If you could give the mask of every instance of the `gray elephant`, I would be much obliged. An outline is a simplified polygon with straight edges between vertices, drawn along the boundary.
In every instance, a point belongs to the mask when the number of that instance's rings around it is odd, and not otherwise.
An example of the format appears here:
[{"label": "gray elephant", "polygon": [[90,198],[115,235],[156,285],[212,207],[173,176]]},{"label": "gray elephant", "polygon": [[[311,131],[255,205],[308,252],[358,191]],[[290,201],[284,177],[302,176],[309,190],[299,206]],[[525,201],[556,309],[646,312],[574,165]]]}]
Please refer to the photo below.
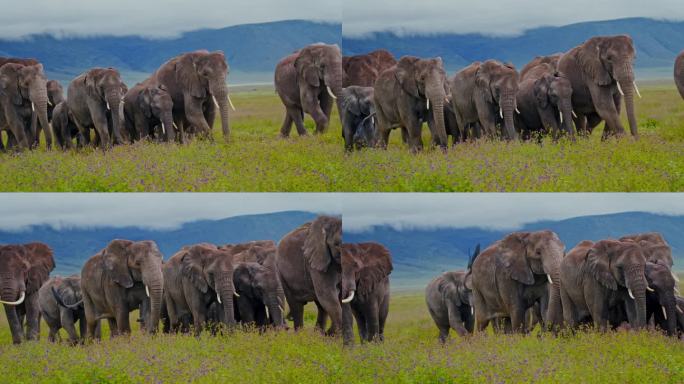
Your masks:
[{"label": "gray elephant", "polygon": [[374,102],[377,112],[378,134],[378,146],[386,148],[391,130],[400,127],[405,135],[412,153],[420,152],[423,147],[422,136],[422,123],[428,121],[431,114],[435,123],[430,128],[433,135],[433,143],[439,144],[444,152],[447,148],[447,139],[444,118],[444,105],[450,96],[446,79],[446,75],[441,58],[423,59],[412,56],[403,56],[396,65],[382,72],[379,76],[374,86]]},{"label": "gray elephant", "polygon": [[519,74],[511,64],[504,64],[495,60],[488,60],[483,63],[476,62],[456,73],[449,81],[450,91],[454,95],[451,101],[459,128],[478,122],[486,134],[491,138],[497,137],[497,125],[502,125],[502,137],[511,140],[517,139],[517,135],[514,124],[514,116],[516,109],[516,95],[518,91]]},{"label": "gray elephant", "polygon": [[49,274],[55,266],[52,250],[45,243],[29,243],[21,245],[0,245],[0,302],[4,307],[14,344],[19,344],[24,340],[38,340],[40,333],[40,314],[38,290],[48,280]]},{"label": "gray elephant", "polygon": [[[45,127],[46,146],[49,150],[52,145],[52,132],[50,128],[47,112],[48,105],[47,80],[44,74],[42,65],[38,63],[29,65],[18,63],[10,62],[0,66],[0,130],[4,129],[8,131],[8,148],[13,141],[19,149],[26,149],[34,146],[37,141],[38,125]],[[0,150],[3,147],[0,138]]]},{"label": "gray elephant", "polygon": [[295,330],[300,329],[303,325],[303,313],[305,304],[312,301],[316,303],[318,314],[316,325],[319,330],[324,331],[328,315],[333,323],[326,333],[329,335],[338,334],[342,329],[342,309],[340,301],[340,284],[342,271],[340,257],[340,246],[342,242],[342,223],[340,218],[329,216],[320,216],[311,222],[306,223],[285,235],[278,244],[276,259],[276,264],[280,279],[294,324]]},{"label": "gray elephant", "polygon": [[237,315],[236,319],[245,324],[252,324],[263,328],[268,325],[280,328],[285,327],[284,312],[284,304],[280,298],[285,296],[277,274],[274,262],[263,264],[256,262],[236,262],[234,268],[233,279],[236,291],[236,311]]},{"label": "gray elephant", "polygon": [[558,69],[570,82],[573,90],[572,104],[577,116],[575,123],[578,132],[591,132],[601,121],[605,121],[603,136],[604,140],[612,135],[623,135],[625,131],[620,119],[620,104],[623,96],[632,136],[638,137],[637,124],[634,103],[634,93],[639,94],[633,70],[633,64],[635,57],[635,51],[632,39],[627,35],[594,37],[565,53],[559,60]]},{"label": "gray elephant", "polygon": [[67,105],[74,122],[87,145],[90,141],[90,129],[94,127],[100,146],[103,150],[111,148],[112,144],[123,144],[124,140],[121,134],[121,130],[123,126],[118,112],[123,95],[122,91],[124,87],[119,71],[113,68],[93,68],[83,73],[72,80],[68,87],[67,94]]},{"label": "gray elephant", "polygon": [[583,241],[568,252],[561,262],[561,296],[564,320],[567,326],[574,328],[579,324],[591,321],[599,329],[606,330],[610,319],[610,314],[616,306],[623,306],[632,327],[639,328],[646,326],[646,297],[647,283],[644,273],[646,260],[638,244],[630,241],[602,240],[595,243],[591,241]]},{"label": "gray elephant", "polygon": [[77,138],[78,147],[84,146],[84,139],[74,121],[69,111],[67,103],[64,101],[57,104],[54,108],[52,114],[52,122],[51,122],[57,144],[63,149],[71,149],[73,146],[73,137]]},{"label": "gray elephant", "polygon": [[[48,324],[49,330],[48,340],[51,342],[57,341],[59,337],[59,330],[64,328],[68,334],[70,343],[75,344],[82,340],[85,335],[85,328],[86,324],[84,307],[80,285],[80,276],[76,275],[66,277],[54,277],[45,282],[38,292],[40,311],[44,320]],[[77,321],[80,329],[78,334],[75,325]]]},{"label": "gray elephant", "polygon": [[194,129],[200,134],[207,138],[212,139],[211,130],[215,120],[217,109],[220,115],[223,136],[225,141],[229,141],[230,135],[229,107],[234,108],[228,93],[227,79],[229,67],[223,52],[215,51],[198,50],[176,56],[163,64],[149,79],[150,83],[162,85],[171,97],[173,104],[173,119],[180,132],[176,132],[176,128],[172,125],[165,127],[169,138],[182,138],[186,127]]},{"label": "gray elephant", "polygon": [[323,133],[328,127],[334,101],[338,104],[338,111],[342,110],[341,105],[343,73],[341,52],[338,46],[319,43],[307,46],[282,59],[276,66],[274,80],[276,91],[286,109],[286,114],[280,132],[281,137],[289,137],[292,126],[294,124],[300,136],[308,134],[303,124],[304,114],[309,114],[316,123],[316,133]]},{"label": "gray elephant", "polygon": [[52,117],[52,113],[56,105],[64,101],[65,100],[63,87],[59,81],[55,80],[48,80],[46,84],[48,95],[48,118],[51,122]]},{"label": "gray elephant", "polygon": [[364,54],[352,56],[343,56],[342,63],[344,74],[343,86],[348,87],[353,86],[372,87],[380,73],[389,68],[395,65],[397,61],[393,55],[388,51],[384,49],[380,49]]},{"label": "gray elephant", "polygon": [[342,90],[342,104],[341,117],[343,124],[343,136],[345,143],[345,151],[351,151],[355,148],[360,150],[364,147],[374,147],[377,135],[377,128],[375,124],[375,108],[373,102],[374,88],[370,87],[350,86]]},{"label": "gray elephant", "polygon": [[548,64],[555,71],[557,71],[558,65],[559,60],[563,53],[555,53],[557,54],[546,56],[537,56],[522,68],[520,72],[520,76],[519,76],[521,80],[526,77],[527,73],[532,69],[540,65]]},{"label": "gray elephant", "polygon": [[[646,232],[648,233],[633,234],[624,236],[619,239],[621,241],[626,241],[630,240],[638,243],[641,247],[647,261],[664,265],[671,269],[673,266],[673,259],[671,247],[669,245],[661,234],[656,232]],[[673,272],[673,276],[676,280],[677,278]]]},{"label": "gray elephant", "polygon": [[657,263],[646,262],[644,273],[647,281],[646,304],[646,317],[647,321],[652,318],[654,319],[654,324],[665,331],[670,336],[676,335],[677,329],[677,302],[675,293],[676,283],[670,269],[665,265]]},{"label": "gray elephant", "polygon": [[682,51],[677,57],[675,61],[674,68],[674,75],[675,83],[680,94],[683,99],[684,97],[684,51]]},{"label": "gray elephant", "polygon": [[564,254],[565,246],[554,232],[546,230],[531,232],[514,232],[486,248],[475,260],[472,267],[472,283],[473,305],[477,323],[476,328],[481,331],[485,329],[490,321],[498,317],[509,317],[512,330],[518,332],[525,332],[525,312],[551,288],[547,317],[550,325],[557,327],[562,323],[562,311],[560,299],[560,265]]},{"label": "gray elephant", "polygon": [[137,141],[149,136],[155,136],[155,126],[161,126],[161,137],[157,138],[166,141],[174,140],[174,138],[166,134],[176,131],[168,131],[167,127],[173,128],[173,101],[165,86],[151,83],[150,80],[137,84],[130,89],[124,96],[124,118],[126,129],[131,141]]},{"label": "gray elephant", "polygon": [[129,240],[114,239],[105,248],[87,260],[81,271],[81,286],[87,324],[87,338],[97,337],[96,328],[100,319],[108,318],[112,337],[122,334],[130,333],[129,313],[145,305],[144,301],[149,301],[149,320],[145,322],[147,332],[155,334],[159,322],[164,284],[161,268],[163,256],[154,241],[147,240],[134,242]]}]

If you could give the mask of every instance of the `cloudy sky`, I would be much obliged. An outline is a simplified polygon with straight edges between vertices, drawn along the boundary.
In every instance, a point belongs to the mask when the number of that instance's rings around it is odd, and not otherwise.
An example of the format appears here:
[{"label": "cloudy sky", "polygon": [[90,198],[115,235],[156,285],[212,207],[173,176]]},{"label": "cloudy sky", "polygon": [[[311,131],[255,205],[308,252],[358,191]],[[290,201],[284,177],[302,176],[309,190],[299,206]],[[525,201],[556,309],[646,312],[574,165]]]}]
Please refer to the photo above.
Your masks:
[{"label": "cloudy sky", "polygon": [[343,5],[343,35],[351,37],[361,35],[376,31],[389,30],[402,34],[446,32],[465,33],[480,33],[494,35],[511,35],[518,34],[527,29],[542,26],[560,26],[585,21],[605,20],[632,17],[645,17],[661,19],[684,20],[684,9],[681,0],[575,0],[569,1],[517,0],[476,1],[466,0],[344,0]]},{"label": "cloudy sky", "polygon": [[46,32],[55,35],[140,35],[154,37],[170,37],[186,31],[204,28],[219,28],[232,25],[291,19],[299,19],[323,21],[341,21],[341,11],[340,0],[192,0],[121,0],[113,1],[91,0],[30,0],[26,1],[0,0],[0,38],[16,38],[31,34]]}]

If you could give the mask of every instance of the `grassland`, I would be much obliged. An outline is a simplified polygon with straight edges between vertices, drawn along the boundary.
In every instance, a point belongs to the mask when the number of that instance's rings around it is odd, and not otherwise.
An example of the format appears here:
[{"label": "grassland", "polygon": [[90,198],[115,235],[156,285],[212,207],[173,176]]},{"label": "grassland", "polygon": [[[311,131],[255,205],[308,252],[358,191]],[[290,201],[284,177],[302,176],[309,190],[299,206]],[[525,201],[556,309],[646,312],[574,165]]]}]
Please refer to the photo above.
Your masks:
[{"label": "grassland", "polygon": [[[339,119],[335,113],[328,133],[284,140],[278,136],[284,110],[273,90],[249,89],[234,93],[233,99],[238,111],[232,114],[232,142],[223,143],[219,127],[214,129],[215,142],[195,141],[188,145],[142,143],[118,147],[107,154],[90,148],[67,153],[41,150],[17,154],[0,154],[0,191],[360,191],[639,191],[684,191],[684,103],[671,85],[655,83],[644,87],[637,106],[641,137],[638,141],[628,138],[601,142],[598,131],[589,139],[557,144],[482,142],[459,146],[445,155],[436,149],[412,156],[400,142],[400,134],[392,133],[389,150],[368,150],[351,154],[344,154]],[[308,117],[305,124],[312,132],[314,124]],[[426,128],[423,141],[429,142]]]},{"label": "grassland", "polygon": [[150,382],[177,383],[200,382],[204,383],[247,382],[302,383],[469,383],[473,382],[542,383],[562,382],[585,383],[684,383],[684,343],[653,332],[579,333],[575,336],[557,337],[535,334],[528,336],[483,334],[464,339],[454,335],[445,347],[438,344],[436,331],[426,311],[422,294],[397,294],[393,299],[387,325],[385,343],[377,345],[356,345],[352,348],[343,348],[340,340],[321,336],[313,330],[314,314],[307,311],[305,331],[295,333],[291,331],[278,333],[238,332],[220,337],[173,335],[145,336],[136,331],[130,336],[74,348],[64,344],[49,344],[45,341],[45,325],[42,340],[17,346],[9,345],[10,337],[4,316],[0,321],[0,365],[3,369],[0,382],[23,383],[53,382],[74,383],[94,382],[105,383]]}]

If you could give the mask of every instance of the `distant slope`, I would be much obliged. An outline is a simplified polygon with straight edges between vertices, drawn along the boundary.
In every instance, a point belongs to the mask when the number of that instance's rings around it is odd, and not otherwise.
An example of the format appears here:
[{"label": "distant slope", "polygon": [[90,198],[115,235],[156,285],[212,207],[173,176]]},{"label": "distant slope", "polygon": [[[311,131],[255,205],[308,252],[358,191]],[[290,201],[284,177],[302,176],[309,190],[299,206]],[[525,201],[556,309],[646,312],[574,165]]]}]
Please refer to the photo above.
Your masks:
[{"label": "distant slope", "polygon": [[306,45],[317,42],[341,44],[341,25],[297,20],[265,23],[237,25],[220,29],[206,29],[186,33],[177,38],[165,39],[148,39],[135,36],[125,37],[116,37],[106,36],[63,38],[57,39],[49,35],[35,35],[21,41],[0,40],[0,56],[35,57],[43,63],[50,77],[68,81],[87,68],[98,66],[113,66],[128,74],[127,82],[136,81],[151,72],[168,59],[181,53],[200,49],[221,50],[225,52],[232,73],[228,82],[240,83],[241,77],[255,78],[252,76],[245,76],[244,73],[258,73],[261,81],[272,81],[272,72],[276,64],[281,58]]},{"label": "distant slope", "polygon": [[656,71],[671,78],[670,72],[676,55],[684,49],[684,22],[672,22],[641,18],[629,18],[616,20],[587,22],[558,27],[547,27],[532,29],[519,36],[513,37],[493,37],[476,34],[438,34],[426,36],[399,36],[387,32],[375,33],[364,38],[343,38],[344,53],[348,55],[357,54],[385,47],[397,56],[412,55],[428,57],[441,56],[449,70],[455,70],[476,61],[492,58],[512,62],[519,68],[537,55],[545,55],[565,51],[596,35],[630,34],[634,40],[637,51],[636,67],[643,72]]}]

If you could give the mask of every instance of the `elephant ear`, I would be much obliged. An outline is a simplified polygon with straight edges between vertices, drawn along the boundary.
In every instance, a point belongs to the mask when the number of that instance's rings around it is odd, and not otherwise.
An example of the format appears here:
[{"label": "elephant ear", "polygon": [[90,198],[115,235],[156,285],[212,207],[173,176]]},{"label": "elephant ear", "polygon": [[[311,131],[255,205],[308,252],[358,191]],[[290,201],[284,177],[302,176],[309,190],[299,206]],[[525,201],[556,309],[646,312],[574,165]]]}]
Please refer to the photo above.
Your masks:
[{"label": "elephant ear", "polygon": [[193,246],[187,250],[187,251],[181,258],[181,269],[182,275],[189,279],[192,284],[203,293],[206,293],[208,289],[208,283],[204,277],[201,266],[197,263],[204,258],[202,254],[203,250],[201,246]]},{"label": "elephant ear", "polygon": [[396,65],[395,75],[403,90],[416,98],[420,98],[418,87],[416,80],[415,65],[421,59],[411,56],[403,56]]},{"label": "elephant ear", "polygon": [[115,282],[125,288],[131,288],[134,283],[129,271],[128,264],[128,248],[134,242],[127,240],[115,239],[109,243],[107,247],[103,251],[102,255],[103,259],[104,269],[109,277]]},{"label": "elephant ear", "polygon": [[590,275],[602,285],[607,288],[613,290],[617,290],[617,283],[610,270],[610,258],[604,244],[596,244],[587,252],[585,265]]},{"label": "elephant ear", "polygon": [[84,80],[87,94],[92,97],[101,98],[97,88],[97,77],[100,73],[99,69],[94,69],[87,72]]},{"label": "elephant ear", "polygon": [[152,112],[150,107],[151,103],[151,96],[150,91],[147,87],[139,93],[138,98],[138,105],[145,117],[150,118],[152,117]]},{"label": "elephant ear", "polygon": [[206,89],[198,72],[197,62],[200,57],[207,54],[206,52],[195,52],[182,55],[176,64],[176,76],[183,89],[192,96],[198,98],[202,98],[206,97]]},{"label": "elephant ear", "polygon": [[303,248],[303,254],[305,259],[309,263],[310,267],[317,271],[323,272],[327,271],[329,265],[332,261],[332,257],[327,242],[328,235],[323,219],[319,218],[314,220],[309,227]]},{"label": "elephant ear", "polygon": [[313,87],[319,87],[321,82],[319,75],[319,71],[316,64],[316,59],[311,48],[307,49],[303,49],[299,54],[294,63],[295,68],[299,78],[303,79],[309,85]]},{"label": "elephant ear", "polygon": [[359,271],[357,287],[358,293],[363,297],[367,296],[374,290],[375,286],[385,280],[393,270],[391,254],[387,248],[377,243],[369,243],[358,256],[362,266]]},{"label": "elephant ear", "polygon": [[528,263],[526,253],[526,246],[525,242],[529,234],[524,232],[516,232],[507,236],[500,242],[498,254],[496,256],[497,267],[503,268],[506,274],[511,278],[523,284],[530,285],[534,284],[534,277],[531,269]]},{"label": "elephant ear", "polygon": [[458,286],[459,282],[457,282],[453,273],[451,272],[446,272],[442,277],[438,285],[438,288],[442,295],[443,300],[446,302],[451,302],[457,306],[461,306],[463,303],[460,297],[459,292]]},{"label": "elephant ear", "polygon": [[343,97],[342,101],[343,109],[351,113],[356,116],[361,116],[361,109],[358,95],[350,88],[344,88],[342,91],[342,97]]},{"label": "elephant ear", "polygon": [[27,295],[38,291],[43,284],[48,280],[49,274],[55,267],[53,252],[45,243],[30,243],[25,245],[27,252],[27,258],[30,266],[27,274],[28,278],[27,283]]},{"label": "elephant ear", "polygon": [[605,86],[612,83],[612,78],[609,72],[604,67],[600,59],[603,52],[606,48],[606,44],[602,38],[592,38],[579,47],[578,46],[577,59],[584,74],[593,82],[601,86]]},{"label": "elephant ear", "polygon": [[479,94],[480,98],[484,99],[485,102],[490,104],[494,102],[490,89],[491,76],[486,69],[481,63],[475,74],[476,93]]},{"label": "elephant ear", "polygon": [[545,75],[535,81],[534,86],[534,95],[538,105],[543,109],[547,109],[549,102],[548,95],[549,83],[548,79]]},{"label": "elephant ear", "polygon": [[11,102],[16,105],[19,105],[23,104],[23,99],[20,92],[18,85],[18,81],[16,71],[14,65],[6,65],[2,71],[0,75],[0,92],[10,98]]}]

